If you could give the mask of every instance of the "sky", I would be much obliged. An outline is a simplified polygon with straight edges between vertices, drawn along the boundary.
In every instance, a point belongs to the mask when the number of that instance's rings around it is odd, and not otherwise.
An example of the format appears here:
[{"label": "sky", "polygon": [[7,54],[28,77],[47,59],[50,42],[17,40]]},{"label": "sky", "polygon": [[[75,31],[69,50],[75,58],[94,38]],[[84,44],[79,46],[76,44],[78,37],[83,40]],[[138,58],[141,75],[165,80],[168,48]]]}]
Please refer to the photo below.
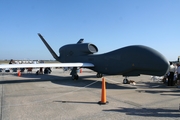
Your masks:
[{"label": "sky", "polygon": [[143,45],[148,46],[158,51],[168,59],[166,60],[177,60],[177,57],[180,56],[180,0],[0,0],[0,60],[9,59],[14,59],[31,60],[38,59],[55,60],[37,35],[37,33],[41,33],[55,52],[59,55],[59,48],[64,45],[76,43],[79,39],[83,38],[85,43],[94,43],[98,48],[98,54],[107,52],[130,45]]}]

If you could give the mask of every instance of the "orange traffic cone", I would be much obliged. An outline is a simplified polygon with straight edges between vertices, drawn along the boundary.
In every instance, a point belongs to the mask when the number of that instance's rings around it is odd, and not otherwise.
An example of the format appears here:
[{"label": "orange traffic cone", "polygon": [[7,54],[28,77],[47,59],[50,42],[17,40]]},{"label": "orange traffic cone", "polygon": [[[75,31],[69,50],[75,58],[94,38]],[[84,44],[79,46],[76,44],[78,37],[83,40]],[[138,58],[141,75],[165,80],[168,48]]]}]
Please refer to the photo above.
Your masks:
[{"label": "orange traffic cone", "polygon": [[107,101],[106,100],[106,86],[105,79],[106,78],[102,77],[102,88],[101,97],[101,101],[98,102],[98,104],[102,105],[103,103],[103,105],[109,102]]},{"label": "orange traffic cone", "polygon": [[21,75],[20,69],[18,72],[18,76],[20,77]]},{"label": "orange traffic cone", "polygon": [[82,68],[80,68],[80,73],[82,73]]}]

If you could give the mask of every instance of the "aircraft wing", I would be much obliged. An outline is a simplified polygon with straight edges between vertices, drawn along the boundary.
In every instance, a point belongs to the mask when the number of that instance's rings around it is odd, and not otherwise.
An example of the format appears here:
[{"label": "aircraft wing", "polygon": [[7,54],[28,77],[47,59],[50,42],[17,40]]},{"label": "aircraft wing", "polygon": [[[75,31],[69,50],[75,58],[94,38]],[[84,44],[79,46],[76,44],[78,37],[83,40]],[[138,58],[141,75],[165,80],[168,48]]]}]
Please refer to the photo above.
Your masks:
[{"label": "aircraft wing", "polygon": [[168,61],[174,63],[175,63],[175,64],[180,62],[179,57],[178,57],[177,61]]},{"label": "aircraft wing", "polygon": [[45,64],[4,64],[0,65],[0,68],[29,68],[34,67],[32,68],[36,67],[40,68],[41,67],[93,67],[95,66],[91,63],[53,63],[47,64],[43,63]]}]

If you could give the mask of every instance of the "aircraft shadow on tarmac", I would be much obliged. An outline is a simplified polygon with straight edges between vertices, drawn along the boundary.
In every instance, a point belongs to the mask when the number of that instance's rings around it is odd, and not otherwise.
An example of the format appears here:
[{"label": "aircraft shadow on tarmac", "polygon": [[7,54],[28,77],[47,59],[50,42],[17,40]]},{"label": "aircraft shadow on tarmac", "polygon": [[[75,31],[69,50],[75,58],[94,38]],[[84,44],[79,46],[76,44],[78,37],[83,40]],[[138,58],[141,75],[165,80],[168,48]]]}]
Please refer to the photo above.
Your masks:
[{"label": "aircraft shadow on tarmac", "polygon": [[127,108],[119,107],[121,108],[117,109],[104,110],[102,111],[110,112],[115,111],[113,112],[118,112],[125,113],[127,115],[137,116],[152,117],[170,117],[168,118],[176,117],[180,117],[179,110],[170,109],[166,108],[165,109],[161,108]]},{"label": "aircraft shadow on tarmac", "polygon": [[[50,75],[52,74],[48,75],[44,74],[42,75],[30,74],[22,74],[21,79],[18,80],[5,80],[5,79],[0,81],[0,84],[7,84],[20,83],[37,82],[51,81],[52,83],[61,85],[70,86],[79,87],[83,87],[90,84],[94,82],[98,79],[102,79],[100,78],[96,78],[96,76],[94,75],[80,76],[79,80],[73,80],[72,81],[71,76],[62,76]],[[136,89],[136,87],[134,86],[121,86],[121,84],[115,84],[106,82],[106,89]],[[98,80],[96,83],[89,86],[86,88],[101,88],[101,80]],[[17,74],[14,74],[12,75],[17,76]],[[23,78],[29,78],[27,79],[22,79]]]},{"label": "aircraft shadow on tarmac", "polygon": [[[157,90],[151,89],[153,90],[136,90],[136,91],[141,93],[145,92],[143,93],[157,94],[171,96],[180,96],[180,90],[179,89],[169,90],[171,91],[163,90]],[[168,94],[167,95],[167,93],[168,93]]]},{"label": "aircraft shadow on tarmac", "polygon": [[[136,84],[137,87],[142,88],[153,88],[151,89],[156,88],[156,89],[159,88],[167,88],[167,85],[163,84],[165,83],[159,82],[141,82],[140,84]],[[137,81],[137,83],[138,83],[138,82]]]},{"label": "aircraft shadow on tarmac", "polygon": [[[156,94],[174,96],[180,96],[180,89],[174,87],[177,87],[175,86],[169,86],[169,88],[166,84],[159,82],[161,83],[153,82],[146,82],[145,84],[145,81],[143,86],[138,86],[140,87],[147,88],[145,87],[150,88],[152,89],[150,90],[135,90],[140,93],[143,92],[141,93],[145,92],[144,93]],[[170,94],[167,94],[168,93]]]}]

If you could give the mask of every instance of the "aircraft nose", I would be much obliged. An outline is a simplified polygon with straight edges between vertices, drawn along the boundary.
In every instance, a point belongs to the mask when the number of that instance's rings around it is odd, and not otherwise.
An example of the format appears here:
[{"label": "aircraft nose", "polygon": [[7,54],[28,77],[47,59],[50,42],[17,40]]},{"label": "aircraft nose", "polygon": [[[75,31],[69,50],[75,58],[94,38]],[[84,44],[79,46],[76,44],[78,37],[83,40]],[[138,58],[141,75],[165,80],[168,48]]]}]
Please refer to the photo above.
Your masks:
[{"label": "aircraft nose", "polygon": [[156,66],[160,69],[159,70],[160,75],[158,76],[165,75],[169,70],[169,62],[166,60],[167,59],[162,56],[160,56],[160,58],[158,62],[159,64]]},{"label": "aircraft nose", "polygon": [[[144,73],[150,75],[158,76],[162,76],[166,74],[168,72],[169,68],[169,63],[163,55],[157,51],[149,47],[145,46],[135,46],[134,48],[136,49],[132,49],[131,53],[137,53],[137,55],[135,54],[133,54],[134,57],[138,55],[139,56],[135,58],[137,58],[136,61],[141,61],[141,63],[139,63],[139,67],[142,71]],[[135,51],[137,52],[134,52]]]},{"label": "aircraft nose", "polygon": [[156,73],[154,73],[158,76],[162,76],[166,74],[169,70],[169,63],[165,57],[160,53],[157,51],[153,49],[149,49],[152,54],[151,59],[152,59],[151,64],[153,67],[153,68]]}]

